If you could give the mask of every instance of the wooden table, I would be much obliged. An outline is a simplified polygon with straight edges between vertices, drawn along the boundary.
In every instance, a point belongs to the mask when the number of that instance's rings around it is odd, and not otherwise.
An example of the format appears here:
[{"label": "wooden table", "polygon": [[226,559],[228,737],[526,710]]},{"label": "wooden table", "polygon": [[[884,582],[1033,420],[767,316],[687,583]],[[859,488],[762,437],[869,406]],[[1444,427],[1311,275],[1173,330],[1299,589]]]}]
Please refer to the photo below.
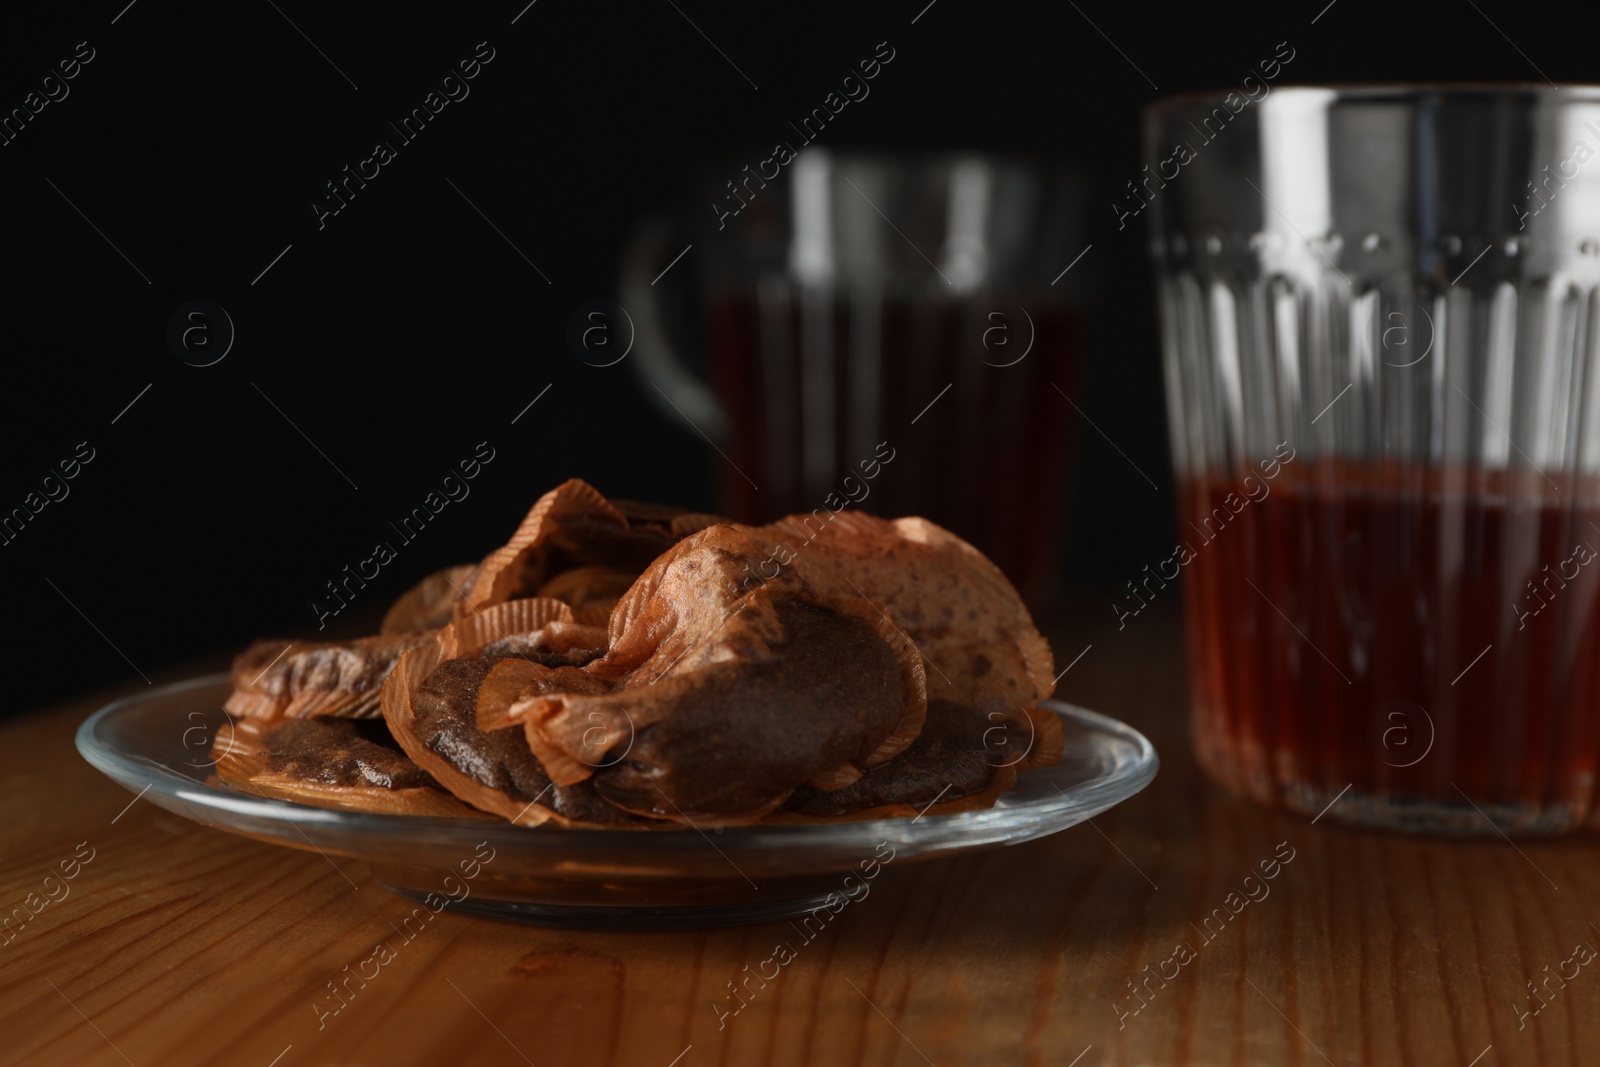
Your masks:
[{"label": "wooden table", "polygon": [[[1155,741],[1164,765],[1152,788],[1094,822],[1042,841],[953,861],[886,867],[869,898],[848,909],[720,1030],[713,1006],[743,967],[769,957],[783,925],[678,933],[574,933],[442,915],[320,1030],[313,1001],[340,969],[366,957],[410,906],[374,883],[361,863],[279,848],[199,827],[132,798],[75,755],[72,731],[108,694],[71,702],[0,728],[0,907],[21,906],[73,852],[94,857],[0,951],[0,1063],[109,1065],[500,1064],[706,1067],[711,1064],[1209,1064],[1540,1064],[1600,1064],[1600,960],[1564,983],[1550,978],[1540,1013],[1524,983],[1553,974],[1581,943],[1600,947],[1600,859],[1592,836],[1514,846],[1500,838],[1454,843],[1361,833],[1253,809],[1202,780],[1186,745],[1184,665],[1177,619],[1149,611],[1120,632],[1099,616],[1053,634],[1061,664],[1093,645],[1061,682],[1063,697],[1126,719]],[[1207,941],[1202,925],[1263,861],[1293,851],[1269,890]],[[1163,969],[1172,980],[1152,979],[1141,1003],[1129,986]]]}]

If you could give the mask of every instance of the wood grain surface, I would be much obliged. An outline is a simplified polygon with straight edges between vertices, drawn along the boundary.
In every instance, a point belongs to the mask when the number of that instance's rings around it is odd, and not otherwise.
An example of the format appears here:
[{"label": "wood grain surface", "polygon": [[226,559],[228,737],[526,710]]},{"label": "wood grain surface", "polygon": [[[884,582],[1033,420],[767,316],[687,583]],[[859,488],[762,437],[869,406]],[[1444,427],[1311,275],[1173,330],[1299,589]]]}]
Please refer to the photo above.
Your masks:
[{"label": "wood grain surface", "polygon": [[92,1065],[518,1064],[708,1067],[713,1064],[1323,1065],[1600,1064],[1600,960],[1580,964],[1577,946],[1600,946],[1600,858],[1593,835],[1514,845],[1500,838],[1453,842],[1362,833],[1259,810],[1230,798],[1200,778],[1186,742],[1184,664],[1177,618],[1149,611],[1120,632],[1100,620],[1052,634],[1060,664],[1093,645],[1061,680],[1061,696],[1131,722],[1156,742],[1164,767],[1151,789],[1096,820],[1045,840],[963,859],[886,867],[867,898],[849,907],[721,1027],[714,1003],[791,932],[783,923],[698,933],[572,933],[441,914],[335,1014],[319,1014],[329,981],[368,956],[412,907],[374,883],[362,863],[262,844],[191,824],[134,798],[83,763],[71,746],[75,726],[112,693],[71,702],[0,728],[0,909],[31,916],[0,938],[0,1063]]}]

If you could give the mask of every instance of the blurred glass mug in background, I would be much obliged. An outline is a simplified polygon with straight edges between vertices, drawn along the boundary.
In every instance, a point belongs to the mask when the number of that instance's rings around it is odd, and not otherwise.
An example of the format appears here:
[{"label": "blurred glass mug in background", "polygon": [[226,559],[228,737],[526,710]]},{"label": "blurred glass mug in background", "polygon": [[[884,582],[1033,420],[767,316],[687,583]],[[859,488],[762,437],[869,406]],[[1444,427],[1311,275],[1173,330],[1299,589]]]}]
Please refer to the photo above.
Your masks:
[{"label": "blurred glass mug in background", "polygon": [[1147,110],[1141,195],[1122,206],[1130,215],[1151,206],[1168,410],[1179,491],[1178,547],[1155,571],[1185,580],[1194,730],[1201,764],[1236,793],[1308,814],[1387,828],[1450,833],[1563,832],[1594,817],[1600,728],[1600,301],[1600,88],[1375,86],[1355,88],[1280,88],[1253,105],[1220,95],[1167,100]]},{"label": "blurred glass mug in background", "polygon": [[[645,392],[673,422],[692,424],[718,447],[719,510],[745,522],[852,506],[887,517],[918,514],[950,528],[985,551],[1016,584],[1035,611],[1046,609],[1054,592],[1062,510],[1078,417],[1052,385],[1074,397],[1083,361],[1083,269],[1061,273],[1083,246],[1084,200],[1081,182],[1065,169],[974,155],[914,158],[807,148],[765,183],[750,167],[710,170],[696,186],[695,228],[686,236],[664,222],[644,225],[623,262],[619,301],[635,322],[634,364]],[[703,346],[678,346],[670,339],[690,332],[674,295],[687,295],[691,278],[702,314]],[[662,269],[692,241],[693,256],[675,271]],[[703,351],[693,371],[678,353]]]}]

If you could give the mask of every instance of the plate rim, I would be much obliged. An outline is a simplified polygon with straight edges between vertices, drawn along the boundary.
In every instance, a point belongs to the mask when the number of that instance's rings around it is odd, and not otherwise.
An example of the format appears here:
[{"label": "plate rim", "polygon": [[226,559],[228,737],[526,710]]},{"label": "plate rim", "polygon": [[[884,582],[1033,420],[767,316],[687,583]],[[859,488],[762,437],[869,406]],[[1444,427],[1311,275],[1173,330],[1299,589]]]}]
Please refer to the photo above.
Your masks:
[{"label": "plate rim", "polygon": [[[376,845],[401,839],[421,844],[462,844],[469,838],[507,847],[560,850],[578,855],[594,851],[614,852],[621,845],[644,852],[672,853],[681,850],[685,831],[588,828],[524,827],[512,823],[328,809],[277,798],[256,797],[212,787],[151,758],[114,747],[96,735],[100,725],[128,708],[228,683],[228,674],[220,672],[184,679],[118,698],[91,713],[74,732],[75,748],[90,765],[131,792],[156,793],[169,800],[255,819],[270,827],[304,836],[308,829],[332,831]],[[704,828],[700,835],[714,834],[717,848],[739,854],[760,853],[809,843],[827,847],[871,847],[879,841],[932,853],[1002,842],[1013,843],[1055,833],[1087,820],[1143,791],[1160,771],[1159,753],[1143,733],[1118,719],[1063,701],[1048,698],[1038,704],[1067,720],[1130,744],[1136,752],[1131,768],[1122,774],[1103,775],[1082,784],[1077,801],[1063,792],[1059,801],[1048,797],[1016,805],[929,816],[925,827],[920,816],[802,824],[761,824]],[[182,809],[179,816],[236,833],[241,830],[232,823],[207,823]],[[362,855],[347,845],[335,849],[348,855]]]}]

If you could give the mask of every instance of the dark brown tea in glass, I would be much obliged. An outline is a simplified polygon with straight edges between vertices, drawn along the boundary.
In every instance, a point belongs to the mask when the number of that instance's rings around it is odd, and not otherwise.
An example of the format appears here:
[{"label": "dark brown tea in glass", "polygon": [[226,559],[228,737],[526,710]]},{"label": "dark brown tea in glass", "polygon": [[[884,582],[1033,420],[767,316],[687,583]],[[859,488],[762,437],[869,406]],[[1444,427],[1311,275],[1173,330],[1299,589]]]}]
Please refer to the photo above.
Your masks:
[{"label": "dark brown tea in glass", "polygon": [[1085,283],[1092,266],[1072,263],[1085,249],[1082,184],[1069,169],[978,155],[915,157],[806,148],[767,185],[741,184],[738,214],[720,169],[702,184],[709,205],[692,244],[702,309],[705,367],[691,374],[666,339],[671,332],[652,273],[677,250],[666,236],[645,241],[624,270],[621,302],[639,322],[639,346],[633,363],[670,420],[693,421],[715,444],[719,510],[743,521],[766,522],[787,514],[855,508],[885,516],[923,515],[972,542],[1003,568],[1035,612],[1047,611],[1056,585],[1062,518],[1082,397]]},{"label": "dark brown tea in glass", "polygon": [[[1056,579],[1061,490],[1068,480],[1077,416],[1062,394],[1077,396],[1083,361],[1082,319],[1074,307],[1036,303],[1030,320],[988,310],[1010,303],[991,293],[960,300],[832,300],[812,322],[795,301],[734,295],[714,305],[710,313],[712,377],[731,414],[729,459],[719,472],[720,497],[728,514],[748,522],[822,507],[831,495],[883,517],[917,514],[936,522],[984,549],[1037,611],[1048,604]],[[869,482],[861,477],[860,463],[888,459],[884,475]],[[813,364],[822,363],[819,382],[807,382],[806,348]],[[1014,364],[1006,360],[1031,339],[1031,350]],[[1003,331],[1017,333],[1003,343],[995,338]],[[986,329],[994,351],[981,346]]]},{"label": "dark brown tea in glass", "polygon": [[1195,744],[1206,771],[1239,794],[1316,817],[1400,830],[1487,835],[1561,832],[1596,820],[1600,694],[1600,166],[1578,164],[1600,149],[1600,89],[1509,86],[1280,87],[1259,101],[1180,97],[1146,112],[1146,156],[1155,180],[1130,214],[1151,207],[1169,421],[1179,489],[1179,532],[1185,589]]},{"label": "dark brown tea in glass", "polygon": [[1260,498],[1233,513],[1245,491],[1226,478],[1193,480],[1181,492],[1181,512],[1196,553],[1185,572],[1197,743],[1204,765],[1239,791],[1270,802],[1278,788],[1306,784],[1306,807],[1349,786],[1356,800],[1377,794],[1421,806],[1454,807],[1466,799],[1497,810],[1588,811],[1600,734],[1600,552],[1600,505],[1575,506],[1520,493],[1496,472],[1398,466],[1295,467],[1291,461]]}]

